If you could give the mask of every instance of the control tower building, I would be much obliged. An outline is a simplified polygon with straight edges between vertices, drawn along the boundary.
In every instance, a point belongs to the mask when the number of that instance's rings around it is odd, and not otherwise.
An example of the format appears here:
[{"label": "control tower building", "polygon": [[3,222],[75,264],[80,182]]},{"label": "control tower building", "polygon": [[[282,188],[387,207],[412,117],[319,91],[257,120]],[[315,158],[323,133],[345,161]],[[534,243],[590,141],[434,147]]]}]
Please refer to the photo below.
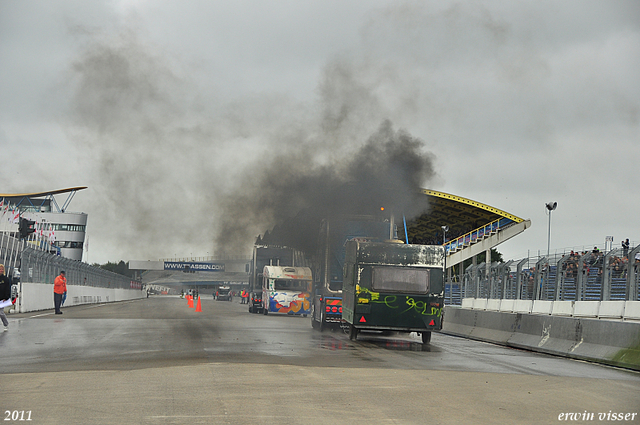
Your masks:
[{"label": "control tower building", "polygon": [[[6,229],[8,225],[16,228],[12,231],[17,230],[17,224],[10,221],[9,211],[19,211],[21,216],[37,221],[39,229],[54,235],[51,239],[52,243],[47,245],[47,249],[63,257],[75,260],[82,261],[87,221],[87,214],[82,212],[68,212],[67,208],[77,191],[85,189],[87,187],[75,187],[45,192],[16,194],[0,194],[0,200],[3,204],[0,214],[4,216],[1,228]],[[55,197],[61,195],[66,195],[66,199],[61,205]],[[34,241],[30,243],[38,243]]]}]

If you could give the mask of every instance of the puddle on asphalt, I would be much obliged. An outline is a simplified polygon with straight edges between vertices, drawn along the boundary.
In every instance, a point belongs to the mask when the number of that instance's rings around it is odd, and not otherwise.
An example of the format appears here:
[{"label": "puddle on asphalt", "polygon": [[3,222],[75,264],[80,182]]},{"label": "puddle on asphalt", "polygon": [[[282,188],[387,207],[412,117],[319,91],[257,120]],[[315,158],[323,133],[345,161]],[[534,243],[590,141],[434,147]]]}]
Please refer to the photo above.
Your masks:
[{"label": "puddle on asphalt", "polygon": [[430,344],[423,344],[417,341],[410,341],[399,339],[395,339],[392,337],[384,337],[374,334],[360,333],[356,341],[346,340],[330,334],[320,334],[317,339],[319,348],[332,351],[349,350],[355,350],[359,344],[373,345],[381,349],[396,351],[436,352],[441,352],[440,349]]},{"label": "puddle on asphalt", "polygon": [[319,348],[332,351],[351,350],[355,350],[355,346],[348,341],[341,340],[329,335],[322,335],[319,342]]},{"label": "puddle on asphalt", "polygon": [[435,347],[429,344],[423,344],[420,342],[415,342],[402,340],[384,339],[375,338],[373,339],[364,339],[363,337],[363,341],[375,345],[380,348],[396,351],[406,351],[429,352],[437,352],[442,351]]}]

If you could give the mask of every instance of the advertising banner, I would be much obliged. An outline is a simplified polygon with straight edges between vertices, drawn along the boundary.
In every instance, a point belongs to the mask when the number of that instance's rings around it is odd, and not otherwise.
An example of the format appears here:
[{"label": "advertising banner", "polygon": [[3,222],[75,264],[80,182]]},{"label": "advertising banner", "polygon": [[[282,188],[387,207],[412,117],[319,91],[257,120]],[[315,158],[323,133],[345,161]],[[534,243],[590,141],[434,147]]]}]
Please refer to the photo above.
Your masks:
[{"label": "advertising banner", "polygon": [[164,270],[185,271],[213,272],[225,272],[225,263],[216,263],[194,262],[172,262],[164,261]]}]

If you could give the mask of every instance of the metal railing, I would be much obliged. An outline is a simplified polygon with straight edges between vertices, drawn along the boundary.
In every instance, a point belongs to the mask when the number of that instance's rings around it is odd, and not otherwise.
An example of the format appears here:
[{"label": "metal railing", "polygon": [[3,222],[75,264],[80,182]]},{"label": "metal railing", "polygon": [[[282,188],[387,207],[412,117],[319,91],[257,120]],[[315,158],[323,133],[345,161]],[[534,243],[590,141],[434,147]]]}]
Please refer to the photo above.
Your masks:
[{"label": "metal railing", "polygon": [[53,283],[60,271],[64,270],[68,284],[107,288],[140,289],[142,285],[140,281],[135,281],[126,276],[115,273],[78,261],[66,258],[38,249],[29,246],[24,242],[4,233],[0,239],[0,261],[5,264],[6,274],[14,279],[17,275],[14,271],[19,270],[20,281],[32,283]]},{"label": "metal railing", "polygon": [[626,257],[623,249],[614,249],[607,252],[591,252],[529,258],[499,263],[471,265],[467,268],[462,278],[447,280],[445,287],[445,303],[459,306],[464,298],[508,299],[567,301],[624,301],[629,300],[640,301],[640,260],[635,260],[640,251],[640,245],[628,250]]},{"label": "metal railing", "polygon": [[496,233],[500,230],[513,224],[514,224],[514,221],[505,217],[493,221],[484,226],[464,234],[449,241],[444,244],[446,252],[455,252],[483,240],[483,239]]}]

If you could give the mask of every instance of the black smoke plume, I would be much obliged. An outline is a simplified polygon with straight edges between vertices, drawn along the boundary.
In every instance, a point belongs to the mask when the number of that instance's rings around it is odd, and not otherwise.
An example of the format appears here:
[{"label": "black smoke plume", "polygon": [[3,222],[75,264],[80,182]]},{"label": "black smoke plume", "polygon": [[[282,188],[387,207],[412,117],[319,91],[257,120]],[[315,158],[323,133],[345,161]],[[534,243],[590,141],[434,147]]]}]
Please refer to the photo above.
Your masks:
[{"label": "black smoke plume", "polygon": [[423,141],[397,129],[385,118],[404,115],[399,112],[392,113],[385,108],[384,94],[390,93],[372,66],[356,64],[341,57],[328,62],[318,86],[318,103],[303,105],[284,96],[251,97],[210,104],[204,101],[183,71],[162,50],[144,42],[136,32],[125,30],[113,37],[92,36],[72,65],[73,94],[68,112],[70,137],[86,158],[90,203],[102,207],[91,211],[92,222],[112,224],[92,227],[93,231],[137,258],[165,258],[209,251],[215,255],[248,255],[258,234],[272,243],[295,247],[309,252],[316,239],[320,219],[337,214],[373,214],[382,208],[409,219],[426,211],[420,189],[428,186],[434,176],[433,155],[427,152]]},{"label": "black smoke plume", "polygon": [[217,247],[225,247],[227,251],[246,251],[245,242],[256,236],[249,233],[263,225],[259,242],[293,247],[311,253],[316,241],[319,223],[322,218],[343,214],[371,215],[380,213],[381,207],[399,217],[405,216],[409,219],[427,211],[426,197],[419,191],[435,174],[433,166],[433,155],[425,152],[425,143],[401,130],[395,130],[390,121],[384,121],[376,132],[356,151],[328,164],[317,164],[312,154],[299,150],[279,155],[272,161],[257,169],[238,186],[244,189],[234,192],[221,201],[222,215],[216,242]]}]

